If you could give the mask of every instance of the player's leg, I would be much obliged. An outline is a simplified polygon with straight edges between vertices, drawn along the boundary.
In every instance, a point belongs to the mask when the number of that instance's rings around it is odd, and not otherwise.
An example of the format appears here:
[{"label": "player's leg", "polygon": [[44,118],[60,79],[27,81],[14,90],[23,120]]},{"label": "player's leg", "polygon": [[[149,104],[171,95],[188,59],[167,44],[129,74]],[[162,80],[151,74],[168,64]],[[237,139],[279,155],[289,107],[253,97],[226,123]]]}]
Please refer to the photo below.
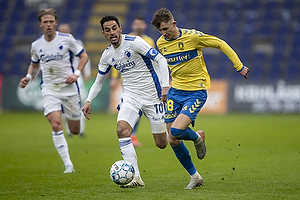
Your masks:
[{"label": "player's leg", "polygon": [[81,124],[81,120],[71,120],[67,118],[66,121],[67,119],[68,126],[71,134],[78,135],[80,132]]},{"label": "player's leg", "polygon": [[75,94],[77,95],[69,96],[67,97],[62,100],[62,108],[67,121],[69,130],[71,134],[78,135],[80,132],[81,125],[80,122],[81,116],[83,115],[81,111],[81,103],[79,94]]},{"label": "player's leg", "polygon": [[[199,159],[203,159],[206,153],[205,138],[204,132],[200,130],[196,132],[190,128],[188,127],[190,123],[191,124],[193,125],[198,114],[201,109],[206,101],[207,97],[207,94],[205,90],[201,90],[197,91],[183,91],[182,94],[181,98],[184,99],[181,111],[174,121],[170,129],[171,134],[177,139],[182,140],[190,140],[194,141],[194,143],[197,153],[197,155]],[[180,98],[180,96],[176,98]]]},{"label": "player's leg", "polygon": [[153,105],[144,105],[143,107],[143,111],[145,115],[148,119],[150,123],[151,128],[155,143],[158,148],[163,149],[167,146],[168,143],[166,131],[166,126],[164,120],[165,111],[164,108],[164,104],[158,100],[157,99],[157,103]]},{"label": "player's leg", "polygon": [[186,139],[195,140],[198,136],[194,134],[188,126],[192,121],[187,115],[181,114],[177,115],[183,111],[181,110],[187,110],[187,106],[185,104],[186,99],[184,95],[180,91],[176,91],[174,88],[170,88],[168,95],[168,99],[166,108],[165,121],[167,124],[167,130],[169,134],[169,143],[173,150],[178,160],[191,176],[191,181],[186,188],[188,189],[192,189],[202,184],[203,182],[202,178],[196,169],[192,161],[188,150],[185,145],[181,139]]},{"label": "player's leg", "polygon": [[46,96],[43,98],[44,102],[44,106],[45,108],[44,113],[48,120],[52,128],[52,135],[53,141],[58,153],[60,156],[63,162],[66,169],[65,169],[64,173],[69,173],[74,172],[73,163],[71,162],[67,142],[64,136],[62,124],[61,103],[59,99],[53,96]]},{"label": "player's leg", "polygon": [[[84,81],[83,76],[80,76],[77,80],[79,87],[80,91],[81,103],[81,105],[83,101],[84,102],[87,96],[87,93],[84,85]],[[81,115],[80,124],[80,136],[84,136],[85,132],[86,117],[85,119],[84,115]]]},{"label": "player's leg", "polygon": [[121,151],[122,156],[125,161],[129,161],[134,167],[135,171],[135,176],[133,180],[128,184],[120,187],[145,187],[144,183],[141,178],[140,173],[138,166],[137,156],[133,145],[131,141],[131,137],[130,136],[133,128],[136,122],[137,122],[141,115],[139,113],[138,109],[134,108],[131,104],[123,102],[120,108],[117,121],[117,134],[119,139],[119,143]]},{"label": "player's leg", "polygon": [[[201,176],[197,170],[196,169],[191,159],[189,152],[184,143],[182,140],[177,139],[170,134],[169,135],[169,143],[176,156],[179,161],[189,174],[191,176],[191,180],[187,187],[184,189],[193,189],[203,184],[203,180]],[[167,123],[167,130],[170,131],[172,124],[173,123]]]}]

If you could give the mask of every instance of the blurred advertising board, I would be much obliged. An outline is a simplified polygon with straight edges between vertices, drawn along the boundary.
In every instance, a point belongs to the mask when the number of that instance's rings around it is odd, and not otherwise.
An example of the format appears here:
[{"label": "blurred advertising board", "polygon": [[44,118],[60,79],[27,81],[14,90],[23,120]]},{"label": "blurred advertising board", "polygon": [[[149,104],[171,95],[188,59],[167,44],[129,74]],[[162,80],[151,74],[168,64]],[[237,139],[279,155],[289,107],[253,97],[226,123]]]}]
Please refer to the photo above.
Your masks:
[{"label": "blurred advertising board", "polygon": [[229,103],[228,105],[229,111],[243,111],[257,113],[300,113],[300,82],[296,83],[292,83],[284,80],[279,80],[272,82],[256,82],[246,81],[241,84],[232,82],[230,82],[229,87]]}]

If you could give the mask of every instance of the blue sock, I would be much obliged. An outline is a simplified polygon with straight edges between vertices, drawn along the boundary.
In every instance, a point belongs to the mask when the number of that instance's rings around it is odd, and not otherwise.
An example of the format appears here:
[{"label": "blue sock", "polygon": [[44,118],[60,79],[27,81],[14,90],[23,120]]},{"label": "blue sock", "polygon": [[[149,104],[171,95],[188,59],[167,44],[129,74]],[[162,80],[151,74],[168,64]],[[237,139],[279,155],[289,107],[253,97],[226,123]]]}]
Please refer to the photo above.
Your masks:
[{"label": "blue sock", "polygon": [[173,136],[177,139],[184,140],[190,140],[194,141],[198,138],[198,134],[190,128],[188,126],[188,128],[184,130],[171,127],[170,131],[172,135]]},{"label": "blue sock", "polygon": [[196,169],[191,159],[191,157],[188,150],[182,140],[181,142],[178,146],[172,147],[173,150],[176,156],[182,165],[188,172],[191,176],[192,175],[196,173]]}]

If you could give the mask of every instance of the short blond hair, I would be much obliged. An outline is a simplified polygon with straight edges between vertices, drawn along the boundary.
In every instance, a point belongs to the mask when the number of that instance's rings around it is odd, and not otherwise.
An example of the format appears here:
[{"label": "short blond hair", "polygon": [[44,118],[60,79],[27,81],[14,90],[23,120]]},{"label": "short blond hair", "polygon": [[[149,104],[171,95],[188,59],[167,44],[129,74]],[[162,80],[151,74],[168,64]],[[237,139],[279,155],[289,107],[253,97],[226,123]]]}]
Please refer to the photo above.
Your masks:
[{"label": "short blond hair", "polygon": [[57,20],[57,12],[56,10],[52,8],[47,8],[49,9],[43,9],[39,11],[38,16],[39,21],[41,22],[41,17],[45,15],[51,15],[55,17],[55,20]]}]

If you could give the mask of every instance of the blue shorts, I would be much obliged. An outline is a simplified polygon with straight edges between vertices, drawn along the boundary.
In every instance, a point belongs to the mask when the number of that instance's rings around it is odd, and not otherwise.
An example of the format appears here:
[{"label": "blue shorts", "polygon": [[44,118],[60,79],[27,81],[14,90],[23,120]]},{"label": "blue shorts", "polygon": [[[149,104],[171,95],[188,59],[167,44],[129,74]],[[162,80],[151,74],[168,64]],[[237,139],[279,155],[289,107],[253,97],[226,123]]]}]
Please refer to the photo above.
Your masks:
[{"label": "blue shorts", "polygon": [[188,91],[175,89],[171,87],[168,92],[167,97],[167,102],[165,116],[165,123],[170,123],[174,122],[177,116],[181,113],[187,115],[192,121],[192,125],[194,125],[194,122],[197,116],[197,115],[203,106],[207,99],[207,91],[205,90]]}]

